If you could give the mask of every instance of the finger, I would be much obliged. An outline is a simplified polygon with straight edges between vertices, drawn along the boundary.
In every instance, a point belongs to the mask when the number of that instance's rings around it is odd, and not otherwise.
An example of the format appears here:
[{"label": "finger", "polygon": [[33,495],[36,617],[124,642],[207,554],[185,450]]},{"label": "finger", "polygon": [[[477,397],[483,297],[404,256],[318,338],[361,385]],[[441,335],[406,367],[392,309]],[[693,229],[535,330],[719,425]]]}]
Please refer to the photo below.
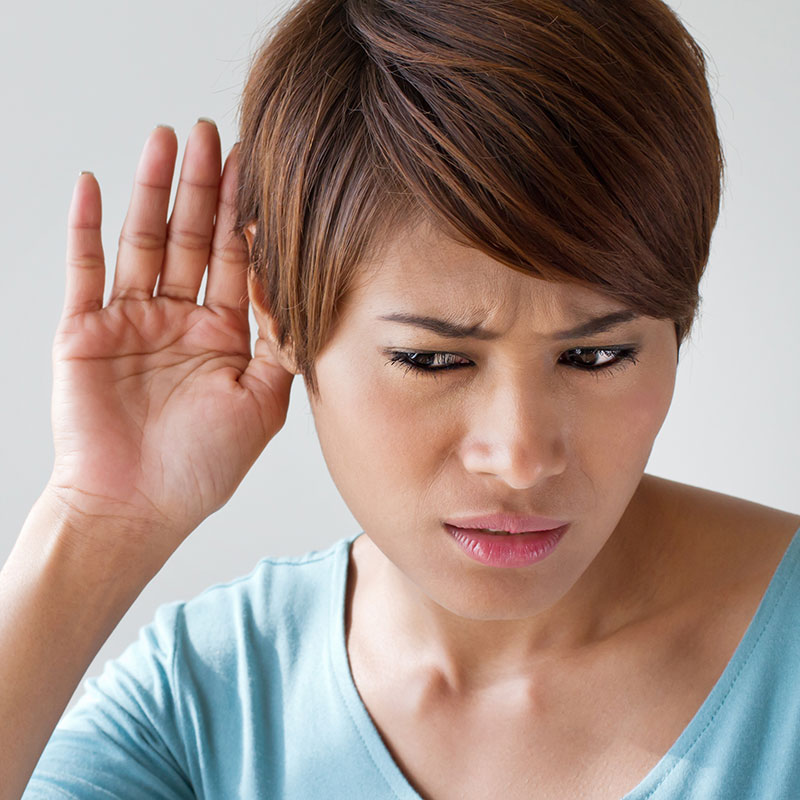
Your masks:
[{"label": "finger", "polygon": [[216,125],[208,120],[198,120],[190,133],[186,147],[174,206],[167,228],[166,251],[156,294],[195,301],[197,297],[208,260],[214,227],[214,217],[217,205],[221,166],[220,140]]},{"label": "finger", "polygon": [[177,152],[177,137],[171,128],[160,126],[152,131],[145,144],[137,167],[131,200],[120,237],[111,301],[124,297],[144,298],[151,297],[163,262],[166,237],[166,222],[172,179]]},{"label": "finger", "polygon": [[233,229],[235,221],[235,196],[237,184],[238,142],[232,149],[226,161],[221,180],[215,226],[213,235],[204,305],[208,307],[221,306],[237,310],[247,319],[249,304],[247,288],[247,271],[249,260],[249,254],[244,236],[235,233]]},{"label": "finger", "polygon": [[105,277],[105,267],[101,236],[102,205],[99,185],[92,172],[82,173],[75,184],[68,214],[68,222],[66,256],[66,283],[63,316],[68,317],[102,308]]}]

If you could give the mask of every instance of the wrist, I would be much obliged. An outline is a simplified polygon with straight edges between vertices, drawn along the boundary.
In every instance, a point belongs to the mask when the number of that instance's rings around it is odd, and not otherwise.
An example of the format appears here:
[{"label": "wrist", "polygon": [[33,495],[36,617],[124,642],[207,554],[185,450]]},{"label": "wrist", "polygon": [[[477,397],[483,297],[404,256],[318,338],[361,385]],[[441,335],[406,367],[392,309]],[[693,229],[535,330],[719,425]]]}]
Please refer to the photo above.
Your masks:
[{"label": "wrist", "polygon": [[90,591],[96,588],[126,597],[133,592],[135,597],[161,568],[176,547],[174,534],[161,523],[148,519],[105,513],[92,513],[80,508],[66,493],[48,486],[34,503],[19,537],[18,544],[39,555],[44,561],[41,566],[67,576],[81,588]]}]

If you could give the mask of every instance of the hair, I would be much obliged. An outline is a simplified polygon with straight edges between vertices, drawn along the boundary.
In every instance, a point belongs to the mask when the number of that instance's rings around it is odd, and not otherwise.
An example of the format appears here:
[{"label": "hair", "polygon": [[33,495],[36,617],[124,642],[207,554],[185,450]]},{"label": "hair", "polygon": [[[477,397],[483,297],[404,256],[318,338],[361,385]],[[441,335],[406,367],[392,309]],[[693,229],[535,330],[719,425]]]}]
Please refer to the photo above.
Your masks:
[{"label": "hair", "polygon": [[255,224],[250,261],[284,348],[288,344],[311,393],[317,393],[312,364],[331,334],[337,314],[358,270],[390,236],[415,221],[424,221],[506,265],[543,279],[586,284],[644,315],[674,321],[679,349],[693,324],[700,301],[699,288],[720,206],[724,164],[702,50],[677,16],[662,0],[301,0],[281,17],[253,57],[241,100],[237,230]]}]

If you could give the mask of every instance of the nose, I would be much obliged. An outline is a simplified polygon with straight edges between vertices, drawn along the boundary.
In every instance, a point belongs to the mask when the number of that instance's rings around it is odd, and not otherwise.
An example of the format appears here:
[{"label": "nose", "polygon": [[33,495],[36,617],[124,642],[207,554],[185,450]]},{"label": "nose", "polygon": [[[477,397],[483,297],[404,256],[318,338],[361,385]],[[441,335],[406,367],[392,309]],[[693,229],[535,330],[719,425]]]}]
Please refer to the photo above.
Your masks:
[{"label": "nose", "polygon": [[497,384],[477,398],[470,416],[470,424],[461,444],[461,460],[467,472],[497,477],[513,489],[527,489],[565,471],[567,452],[564,424],[567,411],[557,397],[548,396],[545,388],[538,390],[524,380]]}]

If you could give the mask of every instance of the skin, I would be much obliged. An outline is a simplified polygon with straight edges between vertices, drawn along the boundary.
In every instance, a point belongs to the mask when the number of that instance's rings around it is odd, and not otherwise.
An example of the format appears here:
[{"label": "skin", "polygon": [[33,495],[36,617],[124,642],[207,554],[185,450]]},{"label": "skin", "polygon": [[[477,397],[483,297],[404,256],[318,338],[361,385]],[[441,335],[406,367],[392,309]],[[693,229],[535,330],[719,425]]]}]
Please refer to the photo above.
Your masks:
[{"label": "skin", "polygon": [[[310,399],[320,443],[331,474],[345,502],[365,532],[353,545],[353,570],[360,576],[354,600],[386,611],[373,635],[386,642],[402,637],[410,651],[429,653],[446,684],[460,691],[485,684],[499,674],[526,674],[542,654],[574,648],[608,635],[643,613],[657,582],[662,544],[643,524],[647,501],[639,490],[652,445],[668,411],[675,384],[677,345],[672,321],[642,317],[591,337],[555,342],[550,334],[622,306],[591,288],[543,281],[516,271],[423,225],[398,235],[364,272],[343,306],[334,333],[315,363],[320,395]],[[525,568],[503,569],[484,566],[465,556],[442,527],[443,519],[504,509],[571,521],[569,533],[546,560]],[[448,339],[415,326],[376,318],[395,312],[455,317],[467,324],[479,322],[500,335],[494,340]],[[563,363],[563,355],[577,347],[628,345],[637,346],[637,361],[596,375]],[[389,361],[394,350],[439,352],[468,366],[433,374],[410,372]],[[251,300],[260,328],[272,326],[257,287],[250,281]],[[282,353],[284,367],[293,370],[290,354]]]}]

